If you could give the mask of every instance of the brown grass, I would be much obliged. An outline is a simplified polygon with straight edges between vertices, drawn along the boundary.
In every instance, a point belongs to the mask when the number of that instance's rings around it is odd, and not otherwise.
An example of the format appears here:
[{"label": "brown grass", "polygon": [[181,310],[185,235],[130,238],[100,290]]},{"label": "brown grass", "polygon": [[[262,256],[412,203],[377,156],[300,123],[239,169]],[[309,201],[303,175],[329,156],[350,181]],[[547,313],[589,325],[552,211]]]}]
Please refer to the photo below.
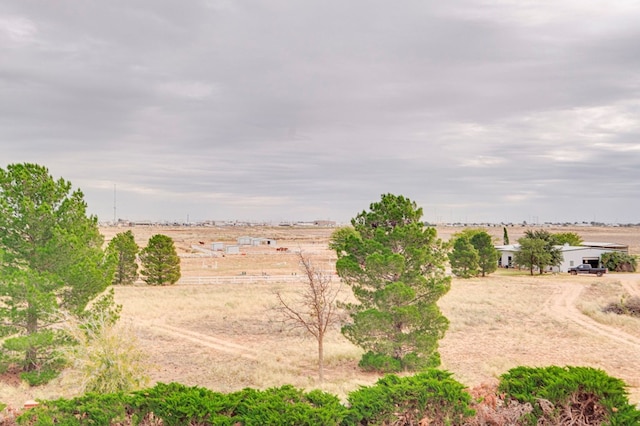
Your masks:
[{"label": "brown grass", "polygon": [[[325,343],[326,363],[325,384],[318,384],[316,368],[316,342],[303,334],[291,334],[282,329],[269,310],[276,302],[274,291],[278,289],[293,295],[301,284],[290,280],[300,273],[294,251],[301,249],[331,269],[336,257],[325,247],[332,229],[312,228],[140,228],[132,228],[139,245],[144,246],[151,235],[161,233],[172,236],[182,257],[183,282],[199,277],[204,284],[163,287],[132,286],[116,288],[116,300],[123,305],[123,322],[132,326],[148,356],[152,382],[179,382],[225,392],[251,387],[262,388],[290,384],[305,388],[320,388],[343,397],[359,386],[375,382],[379,376],[360,372],[356,366],[362,351],[344,339],[337,329],[328,334]],[[630,384],[632,402],[640,403],[640,335],[638,322],[600,317],[596,312],[599,305],[617,299],[630,289],[637,289],[640,276],[624,275],[625,287],[620,282],[622,275],[609,274],[601,278],[563,275],[528,276],[507,271],[500,271],[484,279],[454,280],[451,291],[439,303],[451,325],[441,344],[442,365],[464,384],[475,387],[494,380],[514,366],[580,365],[598,367]],[[0,384],[0,401],[20,406],[27,399],[72,396],[74,389],[62,381],[40,388]],[[289,252],[277,252],[274,247],[248,247],[239,255],[201,252],[199,242],[223,241],[231,244],[242,235],[277,239],[277,246],[290,248]],[[637,251],[638,228],[575,228],[586,241],[608,241],[628,244]],[[438,228],[440,237],[447,239],[459,229]],[[514,242],[525,229],[509,228],[510,237]],[[102,230],[107,238],[127,229],[109,228]],[[503,230],[500,226],[489,231],[501,239]],[[351,297],[346,288],[343,298]]]}]

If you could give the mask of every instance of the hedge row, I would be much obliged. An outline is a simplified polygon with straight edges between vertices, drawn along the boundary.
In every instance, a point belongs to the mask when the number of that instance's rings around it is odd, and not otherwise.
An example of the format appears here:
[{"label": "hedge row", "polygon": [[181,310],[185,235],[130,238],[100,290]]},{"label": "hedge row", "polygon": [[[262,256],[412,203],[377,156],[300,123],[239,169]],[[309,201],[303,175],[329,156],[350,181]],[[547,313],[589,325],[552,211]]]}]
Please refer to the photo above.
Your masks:
[{"label": "hedge row", "polygon": [[[461,425],[470,424],[474,414],[472,398],[463,385],[454,380],[449,372],[433,369],[409,377],[385,376],[374,385],[361,388],[349,394],[347,404],[342,404],[336,396],[317,390],[306,392],[288,385],[264,390],[247,389],[237,392],[225,394],[198,387],[189,387],[176,383],[158,384],[152,388],[129,393],[89,394],[77,398],[42,401],[38,407],[28,410],[18,417],[17,423],[25,425],[271,425]],[[589,401],[588,411],[599,414],[598,424],[623,425],[640,424],[640,412],[629,404],[624,383],[608,376],[600,370],[577,367],[550,367],[546,369],[518,367],[501,377],[500,391],[504,396],[536,407],[517,424],[535,424],[540,417],[553,422],[570,413],[572,407],[580,411],[579,401]]]}]

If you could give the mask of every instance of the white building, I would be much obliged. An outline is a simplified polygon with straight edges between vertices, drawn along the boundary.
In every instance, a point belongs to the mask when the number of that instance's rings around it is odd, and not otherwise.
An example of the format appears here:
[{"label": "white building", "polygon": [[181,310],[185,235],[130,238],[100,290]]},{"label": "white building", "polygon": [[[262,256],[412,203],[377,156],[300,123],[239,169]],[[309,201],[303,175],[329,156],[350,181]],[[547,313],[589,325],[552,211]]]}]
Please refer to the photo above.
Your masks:
[{"label": "white building", "polygon": [[240,247],[236,245],[229,245],[225,247],[225,253],[228,254],[240,254]]},{"label": "white building", "polygon": [[252,245],[253,237],[247,236],[242,236],[237,238],[237,244],[240,245]]},{"label": "white building", "polygon": [[[561,246],[557,246],[561,251],[563,259],[560,265],[549,269],[554,272],[567,272],[569,268],[574,267],[580,264],[587,263],[595,267],[601,266],[601,255],[609,252],[620,251],[628,253],[628,246],[612,243],[583,242],[581,246],[571,246],[567,245]],[[520,248],[520,244],[513,244],[509,245],[500,245],[494,247],[501,253],[497,264],[501,267],[514,267],[514,255]]]},{"label": "white building", "polygon": [[276,240],[267,238],[260,238],[245,236],[237,238],[237,244],[242,246],[246,245],[257,246],[265,245],[272,246],[276,246],[277,243]]}]

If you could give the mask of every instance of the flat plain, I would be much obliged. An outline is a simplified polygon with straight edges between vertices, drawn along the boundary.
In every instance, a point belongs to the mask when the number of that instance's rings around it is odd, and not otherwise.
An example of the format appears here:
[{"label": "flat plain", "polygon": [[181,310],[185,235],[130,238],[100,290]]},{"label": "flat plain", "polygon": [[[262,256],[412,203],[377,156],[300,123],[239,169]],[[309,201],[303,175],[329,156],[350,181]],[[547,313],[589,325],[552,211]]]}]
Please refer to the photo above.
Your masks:
[{"label": "flat plain", "polygon": [[[359,386],[373,384],[380,376],[359,371],[357,364],[362,351],[344,339],[336,327],[325,339],[325,381],[320,384],[317,378],[317,344],[301,331],[291,331],[282,325],[273,309],[276,304],[275,290],[294,302],[304,283],[297,256],[300,251],[312,259],[315,266],[330,274],[334,271],[335,255],[326,247],[334,228],[302,227],[140,227],[101,228],[107,241],[119,232],[132,230],[140,247],[144,247],[151,236],[159,232],[172,237],[181,258],[182,278],[175,286],[151,287],[141,282],[135,285],[116,287],[116,299],[123,307],[120,325],[132,330],[148,357],[150,383],[175,381],[223,392],[235,391],[247,387],[264,388],[289,384],[308,389],[319,388],[343,397]],[[640,274],[609,273],[602,277],[550,274],[531,276],[515,270],[500,270],[488,277],[465,280],[453,278],[450,292],[438,303],[450,323],[450,327],[440,345],[442,368],[451,371],[456,379],[471,387],[496,381],[499,376],[515,366],[579,365],[599,368],[628,383],[631,402],[640,403],[640,320],[601,313],[602,307],[627,295],[640,295]],[[640,254],[640,227],[549,227],[549,232],[576,232],[586,241],[627,243],[631,254]],[[23,385],[0,383],[0,401],[21,405],[25,399],[71,396],[78,390],[63,378],[45,387],[30,389]],[[235,246],[239,237],[266,238],[272,243],[241,247],[238,255],[211,250],[213,241]],[[439,237],[446,240],[463,228],[437,227]],[[507,227],[511,242],[516,241],[528,227]],[[503,227],[484,228],[502,244]],[[341,286],[341,299],[351,299],[349,287]],[[334,275],[335,284],[340,285],[339,278]]]}]

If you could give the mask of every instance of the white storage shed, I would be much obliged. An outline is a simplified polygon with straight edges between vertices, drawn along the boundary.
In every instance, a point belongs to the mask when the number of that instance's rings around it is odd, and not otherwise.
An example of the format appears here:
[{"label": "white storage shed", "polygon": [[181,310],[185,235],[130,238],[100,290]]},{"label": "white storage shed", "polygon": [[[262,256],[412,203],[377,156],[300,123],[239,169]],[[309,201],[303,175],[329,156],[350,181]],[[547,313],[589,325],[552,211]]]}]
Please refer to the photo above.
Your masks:
[{"label": "white storage shed", "polygon": [[225,247],[225,253],[228,254],[239,254],[240,252],[240,247],[237,245],[229,245]]}]

